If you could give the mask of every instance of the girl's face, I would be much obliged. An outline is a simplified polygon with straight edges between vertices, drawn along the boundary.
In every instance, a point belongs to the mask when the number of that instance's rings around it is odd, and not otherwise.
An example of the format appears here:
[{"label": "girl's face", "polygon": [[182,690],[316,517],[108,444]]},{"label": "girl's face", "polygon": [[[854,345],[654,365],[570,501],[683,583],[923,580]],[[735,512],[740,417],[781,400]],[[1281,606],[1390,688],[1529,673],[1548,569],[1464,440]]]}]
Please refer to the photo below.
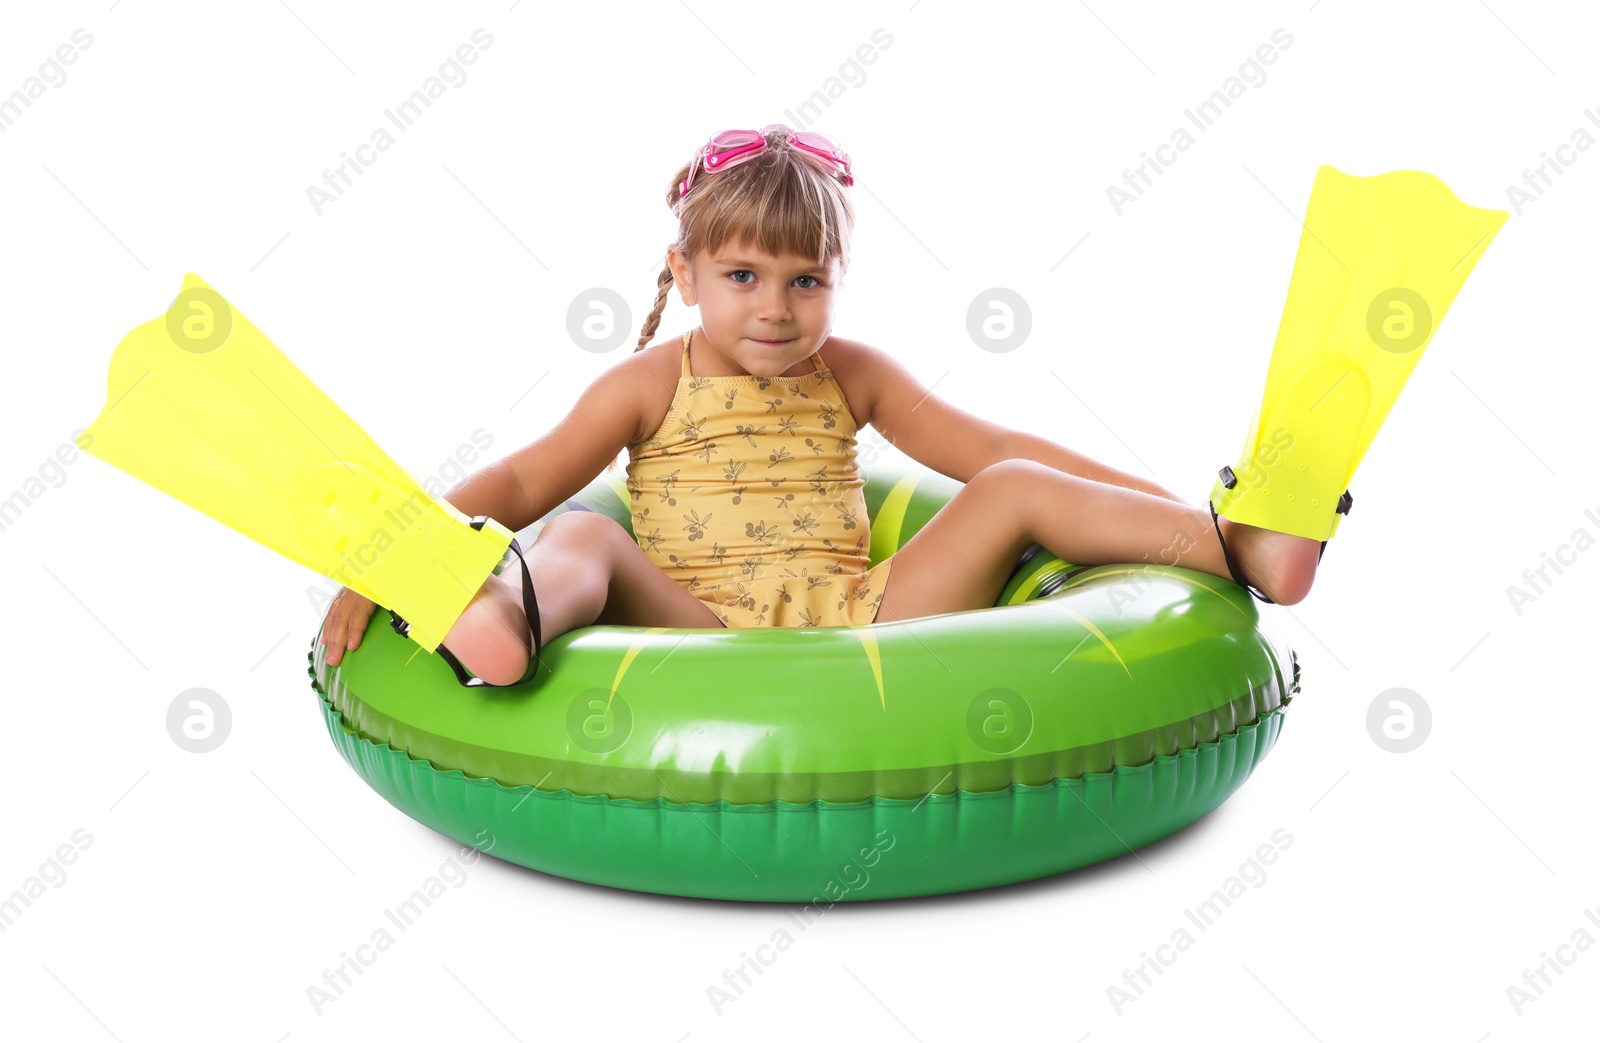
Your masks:
[{"label": "girl's face", "polygon": [[755,376],[776,377],[814,353],[830,332],[836,295],[843,272],[837,257],[825,265],[794,255],[773,256],[746,245],[731,245],[687,263],[675,246],[668,255],[684,304],[699,307],[706,345],[730,367]]}]

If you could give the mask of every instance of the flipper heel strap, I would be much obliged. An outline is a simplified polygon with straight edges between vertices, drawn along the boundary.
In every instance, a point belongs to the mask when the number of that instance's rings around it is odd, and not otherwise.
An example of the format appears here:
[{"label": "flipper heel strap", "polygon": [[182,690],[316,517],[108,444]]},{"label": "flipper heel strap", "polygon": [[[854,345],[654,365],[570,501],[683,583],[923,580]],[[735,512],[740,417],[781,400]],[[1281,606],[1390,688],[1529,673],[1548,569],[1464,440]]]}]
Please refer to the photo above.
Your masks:
[{"label": "flipper heel strap", "polygon": [[[1259,600],[1269,604],[1276,604],[1246,582],[1241,575],[1221,533],[1218,515],[1213,501],[1208,499],[1208,506],[1231,576],[1236,583]],[[1347,489],[1341,494],[1335,513],[1347,515],[1353,503],[1353,498]],[[1230,485],[1233,479],[1231,468],[1224,467],[1221,472],[1224,482]],[[1326,547],[1328,540],[1322,540],[1319,549],[1319,564]]]},{"label": "flipper heel strap", "polygon": [[[534,651],[530,667],[519,681],[506,685],[497,685],[470,675],[455,656],[441,643],[435,649],[451,668],[462,687],[509,687],[524,683],[536,674],[542,663],[542,632],[536,597],[530,574],[518,542],[512,538],[507,553],[507,559],[514,553],[521,568],[523,583],[523,598],[525,614],[533,633]],[[409,624],[391,609],[391,627],[402,636],[409,636]],[[481,529],[488,519],[485,515],[472,518],[470,523],[474,529]],[[493,574],[498,574],[501,569],[497,568]]]}]

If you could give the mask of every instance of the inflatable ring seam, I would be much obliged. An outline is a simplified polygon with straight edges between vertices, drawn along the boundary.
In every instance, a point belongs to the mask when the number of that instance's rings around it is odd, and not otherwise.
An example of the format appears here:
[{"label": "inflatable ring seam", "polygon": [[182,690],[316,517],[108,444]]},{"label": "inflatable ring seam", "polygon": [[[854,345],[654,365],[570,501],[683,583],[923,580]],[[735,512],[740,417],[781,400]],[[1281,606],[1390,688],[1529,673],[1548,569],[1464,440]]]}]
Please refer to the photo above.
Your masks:
[{"label": "inflatable ring seam", "polygon": [[1158,753],[1144,763],[1136,765],[1115,764],[1108,772],[1088,772],[1069,778],[1058,777],[1038,784],[1014,781],[998,789],[979,791],[956,789],[948,793],[931,792],[917,799],[875,795],[856,801],[831,801],[821,797],[801,802],[778,799],[756,803],[738,803],[721,799],[709,802],[677,801],[661,796],[645,800],[601,794],[581,794],[570,789],[544,790],[528,784],[508,785],[492,777],[472,775],[459,768],[443,768],[432,761],[359,733],[314,683],[331,736],[338,745],[338,736],[331,735],[335,727],[350,741],[386,755],[401,757],[412,764],[421,765],[440,778],[459,779],[474,785],[491,786],[502,792],[589,804],[605,804],[623,807],[670,809],[714,809],[744,813],[784,810],[845,810],[879,806],[890,807],[914,806],[927,801],[942,803],[955,799],[984,800],[1038,792],[1051,788],[1070,788],[1152,773],[1160,766],[1198,757],[1205,752],[1231,745],[1282,715],[1283,705],[1261,713],[1253,720],[1221,734],[1214,740],[1200,740],[1194,746],[1179,748],[1174,754]]},{"label": "inflatable ring seam", "polygon": [[[1213,743],[1286,706],[1281,670],[1274,663],[1272,679],[1232,699],[1161,726],[1075,745],[992,759],[966,760],[900,768],[791,770],[763,781],[751,773],[723,773],[604,763],[481,745],[457,738],[446,750],[449,762],[468,779],[484,779],[510,789],[542,785],[553,773],[561,776],[547,792],[569,792],[577,796],[601,795],[643,803],[663,799],[670,804],[760,806],[778,802],[801,807],[818,800],[834,805],[851,805],[874,796],[892,800],[919,800],[956,772],[961,779],[982,778],[982,787],[956,785],[959,791],[971,794],[1003,792],[1010,786],[1037,787],[1056,780],[1109,774],[1090,765],[1139,769],[1156,757],[1175,757],[1202,744]],[[327,679],[317,677],[317,657],[313,651],[307,673],[327,712],[337,718],[340,727],[359,739],[401,751],[423,764],[439,767],[437,741],[365,702],[339,682],[337,671]],[[746,792],[729,798],[720,794],[738,786]],[[413,752],[430,742],[436,748]],[[344,693],[338,699],[329,689]]]}]

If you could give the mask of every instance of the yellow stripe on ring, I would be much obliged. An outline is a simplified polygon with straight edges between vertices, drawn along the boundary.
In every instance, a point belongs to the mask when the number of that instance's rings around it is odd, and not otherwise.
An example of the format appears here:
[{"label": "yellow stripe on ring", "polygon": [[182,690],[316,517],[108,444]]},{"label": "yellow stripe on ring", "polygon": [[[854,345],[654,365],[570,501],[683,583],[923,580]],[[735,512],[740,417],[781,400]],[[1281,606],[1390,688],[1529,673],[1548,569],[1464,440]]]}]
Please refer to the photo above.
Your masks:
[{"label": "yellow stripe on ring", "polygon": [[850,631],[861,643],[873,673],[880,698],[880,708],[886,710],[886,702],[883,681],[881,655],[875,631],[869,626],[849,625]]},{"label": "yellow stripe on ring", "polygon": [[1013,605],[1021,604],[1029,600],[1033,595],[1043,584],[1047,576],[1051,574],[1053,570],[1046,568],[1040,568],[1031,575],[1021,584],[1007,603]]},{"label": "yellow stripe on ring", "polygon": [[1113,655],[1131,681],[1131,673],[1126,662],[1106,635],[1085,616],[1052,598],[1045,598],[1038,603],[1070,617],[1088,630]]},{"label": "yellow stripe on ring", "polygon": [[627,513],[631,519],[632,509],[630,495],[625,482],[617,480],[612,480],[608,484],[611,489],[619,498]]},{"label": "yellow stripe on ring", "polygon": [[[619,687],[623,676],[644,646],[646,642],[641,640],[633,644],[628,650],[619,666],[616,676],[613,682],[607,704],[608,710]],[[674,628],[660,627],[646,628],[645,635],[652,635],[665,632]]]},{"label": "yellow stripe on ring", "polygon": [[870,520],[869,560],[875,564],[889,557],[899,549],[902,529],[913,491],[920,482],[922,474],[913,472],[900,479],[888,494],[879,509],[877,516]]}]

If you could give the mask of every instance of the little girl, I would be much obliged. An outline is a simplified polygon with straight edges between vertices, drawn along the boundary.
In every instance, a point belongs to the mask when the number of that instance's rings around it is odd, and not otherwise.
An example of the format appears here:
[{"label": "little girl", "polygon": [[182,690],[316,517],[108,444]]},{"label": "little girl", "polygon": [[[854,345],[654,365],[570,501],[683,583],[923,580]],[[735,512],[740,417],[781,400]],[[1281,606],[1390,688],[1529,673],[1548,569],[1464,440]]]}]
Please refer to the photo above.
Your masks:
[{"label": "little girl", "polygon": [[[1320,556],[1316,540],[1213,518],[1170,492],[1030,434],[989,423],[935,397],[900,363],[879,349],[831,335],[832,318],[848,262],[852,220],[850,160],[829,137],[772,124],[761,130],[720,132],[674,175],[666,199],[680,223],[637,349],[587,388],[569,415],[543,438],[470,476],[444,497],[466,516],[489,515],[515,532],[549,513],[593,480],[625,448],[634,535],[598,512],[568,511],[549,519],[524,557],[535,585],[541,639],[592,624],[682,628],[862,625],[993,606],[1022,552],[1035,542],[1074,565],[1155,560],[1231,578],[1223,542],[1246,581],[1291,605],[1307,594]],[[867,569],[869,534],[854,436],[867,423],[919,463],[966,484],[933,519],[891,557]],[[514,684],[538,666],[517,569],[489,577],[443,645],[486,684]],[[332,605],[322,635],[330,665],[359,645],[375,604],[345,588]],[[698,328],[647,347],[673,286],[700,313]]]}]

